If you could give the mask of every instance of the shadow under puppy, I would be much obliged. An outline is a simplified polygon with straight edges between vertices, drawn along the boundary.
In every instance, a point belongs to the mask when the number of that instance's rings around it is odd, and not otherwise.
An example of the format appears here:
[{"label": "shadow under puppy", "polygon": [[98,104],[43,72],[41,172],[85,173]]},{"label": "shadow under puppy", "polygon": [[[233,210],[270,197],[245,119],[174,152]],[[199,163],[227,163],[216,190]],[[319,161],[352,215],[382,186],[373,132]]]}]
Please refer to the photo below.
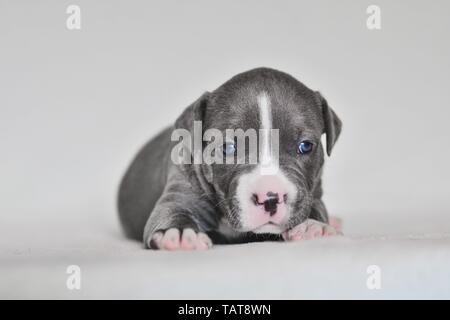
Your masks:
[{"label": "shadow under puppy", "polygon": [[[207,92],[187,108],[171,127],[167,128],[145,145],[136,156],[121,182],[118,199],[119,216],[126,235],[132,238],[142,240],[147,248],[172,250],[207,249],[214,243],[237,243],[268,240],[298,240],[339,234],[341,230],[330,222],[322,197],[321,177],[324,160],[324,152],[321,141],[322,134],[326,134],[326,151],[329,156],[341,130],[341,122],[319,92],[313,91],[288,74],[268,68],[258,68],[237,75],[212,92]],[[203,131],[213,128],[226,135],[227,129],[255,130],[263,134],[258,136],[258,154],[256,162],[251,162],[251,150],[245,150],[244,155],[237,153],[236,140],[224,139],[222,149],[223,155],[237,160],[233,164],[221,163],[173,163],[173,149],[180,141],[172,141],[172,134],[175,129],[183,129],[194,135],[194,121],[201,121]],[[267,151],[273,136],[266,133],[277,128],[278,144],[276,169],[271,174],[263,173],[262,169],[273,165]],[[199,149],[204,150],[207,146],[204,140]]]}]

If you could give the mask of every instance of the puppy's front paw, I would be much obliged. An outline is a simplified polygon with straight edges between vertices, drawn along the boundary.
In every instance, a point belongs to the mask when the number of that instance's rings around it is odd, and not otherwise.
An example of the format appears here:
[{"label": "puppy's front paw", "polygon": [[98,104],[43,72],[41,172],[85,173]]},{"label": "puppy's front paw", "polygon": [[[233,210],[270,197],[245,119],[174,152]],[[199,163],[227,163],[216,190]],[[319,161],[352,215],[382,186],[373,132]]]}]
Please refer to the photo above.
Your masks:
[{"label": "puppy's front paw", "polygon": [[291,229],[283,233],[283,238],[287,241],[307,240],[317,238],[329,236],[342,235],[342,233],[334,227],[325,223],[320,222],[316,220],[311,219],[307,219],[307,220]]},{"label": "puppy's front paw", "polygon": [[200,232],[196,233],[193,229],[187,228],[180,230],[176,228],[171,228],[165,231],[159,231],[153,234],[149,244],[151,249],[170,250],[204,250],[208,249],[212,247],[212,242],[210,238],[204,233]]}]

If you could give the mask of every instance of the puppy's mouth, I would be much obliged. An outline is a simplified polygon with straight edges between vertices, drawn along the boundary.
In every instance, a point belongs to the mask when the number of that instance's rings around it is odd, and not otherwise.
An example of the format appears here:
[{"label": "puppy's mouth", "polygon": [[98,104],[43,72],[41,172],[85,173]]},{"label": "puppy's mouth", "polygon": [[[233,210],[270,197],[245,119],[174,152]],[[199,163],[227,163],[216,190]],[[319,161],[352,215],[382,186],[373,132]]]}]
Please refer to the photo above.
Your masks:
[{"label": "puppy's mouth", "polygon": [[250,231],[257,234],[267,233],[274,234],[280,234],[284,232],[286,230],[280,225],[272,222],[268,222]]}]

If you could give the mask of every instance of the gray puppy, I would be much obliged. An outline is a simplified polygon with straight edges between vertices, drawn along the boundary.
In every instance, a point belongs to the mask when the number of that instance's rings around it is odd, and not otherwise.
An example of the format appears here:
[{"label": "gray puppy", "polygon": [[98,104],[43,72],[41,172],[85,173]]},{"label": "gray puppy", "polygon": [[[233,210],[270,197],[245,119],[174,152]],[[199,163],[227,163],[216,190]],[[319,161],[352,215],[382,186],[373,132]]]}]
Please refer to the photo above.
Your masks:
[{"label": "gray puppy", "polygon": [[[121,182],[118,199],[119,215],[124,231],[128,237],[143,240],[147,248],[172,250],[181,249],[207,249],[214,244],[272,240],[297,240],[339,234],[338,228],[331,225],[322,199],[321,174],[324,161],[324,153],[321,141],[322,134],[326,134],[326,151],[329,156],[341,130],[341,122],[319,92],[313,91],[288,74],[268,68],[258,68],[237,75],[212,92],[207,92],[187,108],[171,127],[167,128],[145,145],[136,156]],[[225,133],[227,129],[257,129],[264,133],[258,137],[258,155],[256,163],[251,163],[251,150],[246,150],[243,157],[236,153],[236,140],[226,140],[222,149],[225,157],[240,158],[241,162],[232,164],[222,163],[174,164],[173,149],[180,141],[173,141],[172,134],[176,128],[194,134],[194,121],[201,121],[203,131],[213,128]],[[268,146],[272,142],[266,131],[277,129],[278,138],[277,169],[272,174],[262,174],[261,170]],[[203,141],[200,148],[204,150],[208,144]],[[269,167],[273,160],[269,156]]]}]

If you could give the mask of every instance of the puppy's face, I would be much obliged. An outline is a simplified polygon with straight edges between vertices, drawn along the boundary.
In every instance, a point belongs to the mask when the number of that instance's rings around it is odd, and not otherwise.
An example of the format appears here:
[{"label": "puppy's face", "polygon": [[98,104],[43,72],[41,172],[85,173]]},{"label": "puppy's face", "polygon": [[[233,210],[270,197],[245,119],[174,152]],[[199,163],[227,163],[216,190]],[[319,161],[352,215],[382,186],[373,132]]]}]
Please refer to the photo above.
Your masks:
[{"label": "puppy's face", "polygon": [[[324,155],[321,139],[322,134],[327,133],[328,153],[340,132],[340,121],[329,107],[319,93],[312,91],[290,76],[272,69],[256,69],[234,77],[212,93],[206,95],[202,110],[197,110],[197,116],[203,123],[203,130],[216,129],[222,132],[224,138],[222,151],[224,158],[228,157],[234,159],[233,163],[203,165],[203,173],[214,189],[217,196],[217,207],[224,215],[222,221],[235,231],[261,233],[280,233],[304,221],[309,215],[314,199],[320,192],[320,178]],[[248,133],[252,131],[257,135],[246,135],[244,141],[230,135],[230,129],[234,131],[238,129]],[[256,147],[249,145],[256,141]]]}]

